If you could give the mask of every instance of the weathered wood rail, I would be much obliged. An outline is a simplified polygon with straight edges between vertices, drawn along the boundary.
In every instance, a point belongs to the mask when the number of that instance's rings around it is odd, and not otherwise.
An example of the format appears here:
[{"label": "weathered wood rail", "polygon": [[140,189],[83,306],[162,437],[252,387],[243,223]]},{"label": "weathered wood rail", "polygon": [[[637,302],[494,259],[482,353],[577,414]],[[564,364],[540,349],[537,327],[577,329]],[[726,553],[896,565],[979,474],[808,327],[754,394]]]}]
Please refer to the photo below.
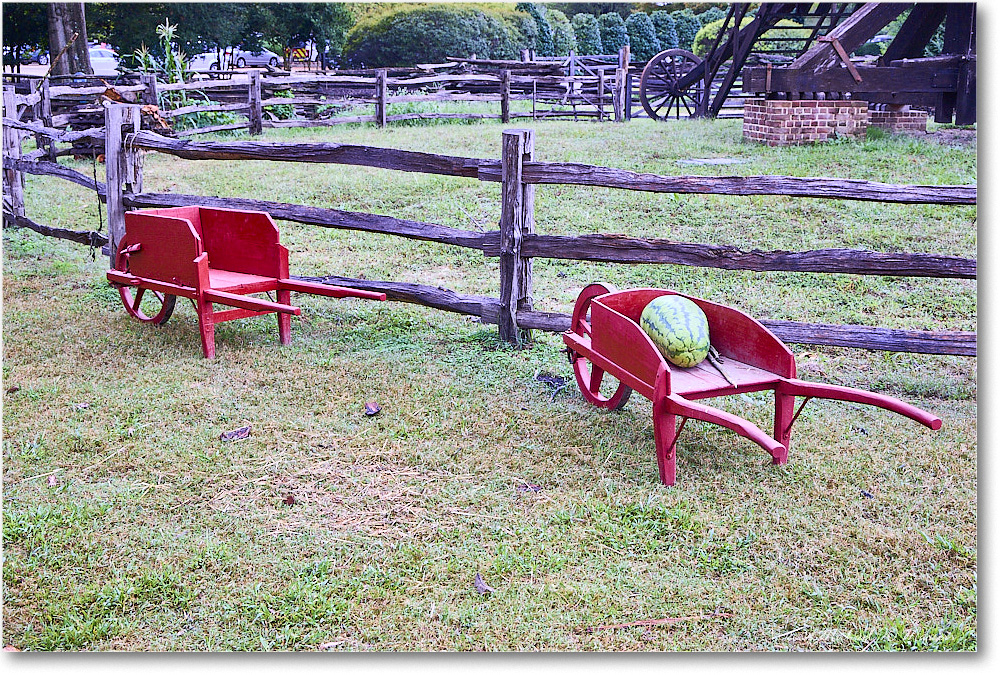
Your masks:
[{"label": "weathered wood rail", "polygon": [[[501,258],[500,297],[462,295],[446,289],[399,282],[320,277],[329,283],[385,292],[389,298],[479,317],[483,322],[497,324],[504,339],[515,343],[530,339],[529,330],[564,331],[570,326],[567,314],[534,311],[531,302],[533,257],[643,264],[673,264],[736,270],[830,273],[969,279],[977,278],[977,261],[955,256],[834,249],[807,251],[745,251],[733,247],[637,238],[610,234],[574,236],[537,234],[534,230],[534,191],[537,184],[561,184],[670,193],[780,195],[802,198],[847,199],[906,204],[976,205],[977,186],[913,186],[825,178],[664,176],[590,165],[534,161],[534,133],[526,130],[504,131],[501,159],[475,158],[337,143],[284,144],[253,141],[203,142],[164,137],[148,131],[136,131],[136,116],[125,106],[108,107],[108,133],[104,134],[109,174],[107,186],[67,168],[25,157],[4,156],[4,171],[60,177],[96,191],[108,201],[110,251],[123,234],[125,209],[200,204],[211,206],[268,211],[276,219],[332,228],[373,232],[483,251],[483,256]],[[139,151],[158,151],[186,159],[331,163],[451,176],[501,183],[501,217],[498,230],[480,232],[388,216],[242,198],[143,192]],[[975,332],[902,330],[867,326],[845,326],[767,320],[762,322],[786,342],[921,353],[976,356]],[[5,222],[94,246],[97,233],[58,231],[28,223],[22,214],[5,213]],[[42,133],[57,139],[62,132],[4,118],[5,133]]]}]

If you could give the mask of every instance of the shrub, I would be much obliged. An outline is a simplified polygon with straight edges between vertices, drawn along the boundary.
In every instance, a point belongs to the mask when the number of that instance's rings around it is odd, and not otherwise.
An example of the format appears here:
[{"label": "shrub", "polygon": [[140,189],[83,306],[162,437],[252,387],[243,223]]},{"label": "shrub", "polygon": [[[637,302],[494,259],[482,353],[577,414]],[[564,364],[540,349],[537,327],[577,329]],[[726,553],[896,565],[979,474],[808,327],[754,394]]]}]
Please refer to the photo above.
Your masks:
[{"label": "shrub", "polygon": [[678,47],[684,49],[691,50],[695,37],[701,26],[699,20],[693,15],[689,9],[672,12],[671,14],[674,19],[678,38]]},{"label": "shrub", "polygon": [[714,5],[696,16],[703,27],[704,26],[715,21],[724,19],[727,12]]},{"label": "shrub", "polygon": [[577,43],[573,27],[569,20],[563,12],[553,9],[549,9],[547,13],[547,19],[552,30],[553,50],[555,55],[560,56],[568,55],[569,51],[577,49]]},{"label": "shrub", "polygon": [[538,56],[553,56],[555,55],[551,28],[543,12],[544,10],[534,3],[518,3],[515,7],[517,11],[525,12],[531,16],[537,28],[537,38],[535,42],[535,48]]},{"label": "shrub", "polygon": [[[779,51],[796,47],[796,42],[769,42],[767,38],[805,38],[806,32],[802,30],[802,26],[794,21],[782,19],[777,23],[775,27],[765,32],[758,40],[754,47],[754,51],[763,52],[770,52]],[[695,38],[692,50],[696,55],[704,57],[710,48],[712,43],[722,26],[725,19],[720,19],[704,26],[699,30]],[[746,16],[740,24],[741,29],[749,24],[754,19]]]},{"label": "shrub", "polygon": [[653,25],[662,50],[674,49],[678,47],[678,38],[675,21],[668,11],[658,10],[653,12],[650,16]]},{"label": "shrub", "polygon": [[603,54],[603,48],[598,21],[593,15],[585,13],[579,13],[573,16],[572,24],[577,43],[577,47],[579,54],[584,55]]},{"label": "shrub", "polygon": [[347,34],[344,47],[344,55],[346,63],[369,67],[408,66],[424,62],[445,62],[449,56],[467,57],[474,53],[483,58],[514,59],[522,45],[530,45],[531,37],[525,33],[526,24],[533,24],[530,18],[521,12],[473,5],[408,5],[402,4],[390,7],[385,13],[372,14],[359,21]]},{"label": "shrub", "polygon": [[630,15],[625,22],[632,54],[636,60],[647,61],[661,51],[661,45],[656,35],[654,27],[649,15],[643,12],[637,12]]},{"label": "shrub", "polygon": [[628,34],[623,20],[619,14],[615,13],[607,13],[601,15],[598,20],[601,41],[603,50],[609,54],[617,53],[620,49],[628,43]]}]

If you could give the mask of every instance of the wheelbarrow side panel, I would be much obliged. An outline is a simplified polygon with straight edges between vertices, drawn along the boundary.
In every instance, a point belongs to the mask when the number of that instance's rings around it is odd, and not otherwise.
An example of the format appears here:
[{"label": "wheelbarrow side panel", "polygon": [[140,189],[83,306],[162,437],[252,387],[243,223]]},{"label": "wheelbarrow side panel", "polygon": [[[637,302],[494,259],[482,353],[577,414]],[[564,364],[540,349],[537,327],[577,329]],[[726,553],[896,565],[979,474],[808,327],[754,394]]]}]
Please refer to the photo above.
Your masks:
[{"label": "wheelbarrow side panel", "polygon": [[125,216],[126,232],[125,237],[129,245],[139,244],[140,248],[128,256],[129,273],[138,277],[197,288],[199,280],[195,259],[203,253],[202,241],[190,219],[152,215],[145,212],[128,212]]},{"label": "wheelbarrow side panel", "polygon": [[[631,387],[647,398],[651,398],[659,370],[666,368],[666,390],[670,393],[670,370],[661,354],[649,337],[633,319],[611,307],[619,294],[613,293],[594,300],[591,306],[592,351],[608,360],[606,371],[621,381],[627,381],[627,374],[637,378],[644,386],[636,387],[634,382],[628,381]],[[604,299],[610,299],[611,303],[605,303]]]},{"label": "wheelbarrow side panel", "polygon": [[705,312],[709,325],[711,343],[721,355],[773,373],[782,377],[793,378],[797,375],[794,356],[787,346],[765,327],[757,321],[736,309],[694,297],[684,296],[693,301]]},{"label": "wheelbarrow side panel", "polygon": [[288,279],[288,253],[286,248],[279,243],[279,231],[268,213],[202,207],[201,212],[201,224],[204,249],[209,255],[210,266],[215,269],[282,279]]}]

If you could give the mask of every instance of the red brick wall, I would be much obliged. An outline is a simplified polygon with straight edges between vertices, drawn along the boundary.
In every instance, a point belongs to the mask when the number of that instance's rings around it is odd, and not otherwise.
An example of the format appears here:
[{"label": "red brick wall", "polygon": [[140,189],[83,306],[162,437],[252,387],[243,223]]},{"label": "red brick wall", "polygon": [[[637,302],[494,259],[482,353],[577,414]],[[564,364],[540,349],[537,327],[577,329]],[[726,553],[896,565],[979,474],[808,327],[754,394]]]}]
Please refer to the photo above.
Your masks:
[{"label": "red brick wall", "polygon": [[743,138],[773,146],[796,145],[826,141],[838,136],[865,137],[869,116],[868,104],[864,101],[836,100],[763,100],[758,99],[744,101]]},{"label": "red brick wall", "polygon": [[892,132],[926,132],[927,118],[927,111],[912,111],[871,110],[869,114],[869,125],[882,128]]}]

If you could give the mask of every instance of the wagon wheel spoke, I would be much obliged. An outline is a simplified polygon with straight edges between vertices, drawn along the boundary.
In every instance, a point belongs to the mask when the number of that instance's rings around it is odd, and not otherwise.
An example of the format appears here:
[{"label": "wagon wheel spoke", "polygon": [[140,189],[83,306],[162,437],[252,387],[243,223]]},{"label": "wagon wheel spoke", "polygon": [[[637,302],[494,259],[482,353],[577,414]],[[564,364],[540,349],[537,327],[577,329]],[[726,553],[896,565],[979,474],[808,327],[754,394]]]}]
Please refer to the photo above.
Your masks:
[{"label": "wagon wheel spoke", "polygon": [[[153,289],[147,294],[147,288],[143,287],[121,286],[118,290],[124,306],[128,314],[140,321],[157,325],[163,325],[170,317],[174,309],[177,296],[160,292]],[[117,255],[115,268],[121,271],[129,271],[129,257],[124,250],[131,244],[126,236],[121,241]]]},{"label": "wagon wheel spoke", "polygon": [[[623,406],[631,393],[631,388],[610,376],[605,378],[605,371],[590,361],[586,354],[572,353],[572,364],[577,383],[585,400],[598,407],[610,409],[617,409]],[[611,286],[599,282],[585,287],[578,297],[571,322],[571,332],[581,336],[593,337],[592,325],[589,313],[593,299],[614,290]]]}]

